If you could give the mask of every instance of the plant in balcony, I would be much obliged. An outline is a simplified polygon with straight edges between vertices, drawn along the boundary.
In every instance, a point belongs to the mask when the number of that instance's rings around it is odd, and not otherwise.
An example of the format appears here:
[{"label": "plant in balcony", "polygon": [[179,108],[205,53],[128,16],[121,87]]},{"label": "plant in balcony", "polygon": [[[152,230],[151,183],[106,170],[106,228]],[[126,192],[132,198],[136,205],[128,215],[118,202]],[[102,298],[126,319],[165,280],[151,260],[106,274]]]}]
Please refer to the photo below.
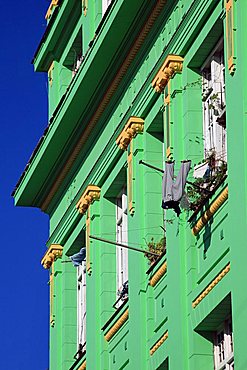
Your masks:
[{"label": "plant in balcony", "polygon": [[158,256],[151,255],[147,253],[147,254],[144,255],[148,258],[149,262],[151,265],[165,252],[166,248],[166,240],[165,235],[160,241],[156,242],[155,243],[154,238],[151,238],[151,241],[147,243],[148,251],[159,254],[158,255]]},{"label": "plant in balcony", "polygon": [[[203,177],[198,177],[194,182],[194,186],[189,185],[187,188],[187,195],[190,201],[190,206],[191,210],[195,211],[203,205],[205,200],[209,195],[215,188],[217,186],[221,183],[226,174],[227,170],[227,163],[223,161],[218,161],[217,160],[215,151],[212,151],[204,161],[207,166],[207,168]],[[218,162],[220,164],[216,165],[217,161]]]}]

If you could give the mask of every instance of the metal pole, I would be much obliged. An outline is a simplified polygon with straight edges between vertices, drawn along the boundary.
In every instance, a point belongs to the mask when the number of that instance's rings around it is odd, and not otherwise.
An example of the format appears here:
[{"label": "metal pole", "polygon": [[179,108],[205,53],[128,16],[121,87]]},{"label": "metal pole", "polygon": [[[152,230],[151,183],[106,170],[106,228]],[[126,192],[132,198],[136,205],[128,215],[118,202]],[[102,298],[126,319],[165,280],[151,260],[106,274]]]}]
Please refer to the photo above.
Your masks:
[{"label": "metal pole", "polygon": [[145,162],[141,160],[140,159],[139,164],[142,164],[148,167],[158,171],[164,173],[164,170],[152,165]]},{"label": "metal pole", "polygon": [[113,241],[112,241],[98,237],[91,235],[89,235],[89,238],[92,239],[96,240],[110,244],[120,246],[124,248],[125,248],[136,251],[146,254],[148,254],[156,256],[160,256],[161,255],[153,252],[148,251],[133,247],[125,245],[125,244],[120,243]]}]

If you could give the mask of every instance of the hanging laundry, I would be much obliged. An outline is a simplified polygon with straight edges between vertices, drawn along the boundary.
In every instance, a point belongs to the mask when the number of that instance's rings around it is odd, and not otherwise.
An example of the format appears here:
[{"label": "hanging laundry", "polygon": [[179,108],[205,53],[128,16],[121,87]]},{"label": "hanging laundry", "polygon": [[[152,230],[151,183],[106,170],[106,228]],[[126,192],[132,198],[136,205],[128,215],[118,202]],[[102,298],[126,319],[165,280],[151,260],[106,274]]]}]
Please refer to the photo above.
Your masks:
[{"label": "hanging laundry", "polygon": [[70,257],[70,258],[72,262],[74,267],[77,267],[82,264],[82,260],[83,262],[86,258],[86,247],[83,247],[79,252],[71,256]]},{"label": "hanging laundry", "polygon": [[196,178],[204,178],[204,179],[209,177],[210,176],[211,168],[208,162],[206,162],[195,166],[194,168],[193,177]]},{"label": "hanging laundry", "polygon": [[188,173],[191,167],[191,161],[189,160],[187,161],[182,161],[180,169],[175,181],[174,180],[174,162],[165,162],[165,169],[162,182],[162,208],[167,209],[173,209],[176,213],[178,217],[181,212],[179,205],[185,191],[186,180],[188,175]]}]

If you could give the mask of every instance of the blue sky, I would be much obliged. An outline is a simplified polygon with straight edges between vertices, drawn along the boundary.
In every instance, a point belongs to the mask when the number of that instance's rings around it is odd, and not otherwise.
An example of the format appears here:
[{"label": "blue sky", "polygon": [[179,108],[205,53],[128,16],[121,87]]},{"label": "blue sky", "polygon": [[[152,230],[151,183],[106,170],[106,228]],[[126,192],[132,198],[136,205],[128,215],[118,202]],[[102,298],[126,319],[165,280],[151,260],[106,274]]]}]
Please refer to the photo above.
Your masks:
[{"label": "blue sky", "polygon": [[26,1],[0,2],[1,22],[1,83],[0,87],[1,117],[1,157],[0,202],[1,212],[0,216],[1,240],[1,260],[0,275],[1,279],[0,314],[0,370],[7,370],[11,369],[20,370],[48,370],[48,334],[49,330],[48,317],[48,274],[40,265],[41,258],[46,249],[45,243],[48,238],[48,216],[36,209],[14,207],[11,193],[47,123],[47,101],[46,78],[44,74],[34,73],[31,61],[36,48],[45,29],[45,22],[44,15],[49,5],[49,1],[42,1],[24,0]]}]

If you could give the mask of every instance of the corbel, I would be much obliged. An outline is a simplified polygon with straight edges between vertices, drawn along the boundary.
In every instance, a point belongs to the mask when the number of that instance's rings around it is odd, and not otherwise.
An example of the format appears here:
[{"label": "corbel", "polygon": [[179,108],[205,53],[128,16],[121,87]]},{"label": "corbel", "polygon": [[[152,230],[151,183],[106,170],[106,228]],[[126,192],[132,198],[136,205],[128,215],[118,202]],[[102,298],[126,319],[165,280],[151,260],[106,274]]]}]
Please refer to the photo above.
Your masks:
[{"label": "corbel", "polygon": [[163,92],[165,87],[169,81],[170,79],[174,77],[176,73],[180,73],[182,72],[183,62],[184,59],[180,56],[170,54],[172,55],[168,55],[163,64],[157,73],[155,77],[152,82],[152,85],[156,92],[161,93]]},{"label": "corbel", "polygon": [[50,246],[43,257],[41,261],[42,266],[46,269],[49,269],[52,265],[57,259],[62,257],[63,248],[61,245],[57,244],[51,244]]},{"label": "corbel", "polygon": [[52,0],[45,16],[45,19],[48,20],[50,18],[53,11],[53,8],[57,6],[59,2],[59,0]]},{"label": "corbel", "polygon": [[129,118],[129,119],[123,130],[116,140],[116,142],[119,148],[123,150],[127,150],[129,143],[130,145],[131,140],[137,136],[137,134],[143,132],[144,125],[144,121],[142,118],[133,116]]},{"label": "corbel", "polygon": [[88,209],[91,204],[96,200],[99,200],[100,196],[100,189],[98,186],[94,185],[88,185],[82,196],[76,205],[76,207],[79,212],[80,213],[84,215]]}]

